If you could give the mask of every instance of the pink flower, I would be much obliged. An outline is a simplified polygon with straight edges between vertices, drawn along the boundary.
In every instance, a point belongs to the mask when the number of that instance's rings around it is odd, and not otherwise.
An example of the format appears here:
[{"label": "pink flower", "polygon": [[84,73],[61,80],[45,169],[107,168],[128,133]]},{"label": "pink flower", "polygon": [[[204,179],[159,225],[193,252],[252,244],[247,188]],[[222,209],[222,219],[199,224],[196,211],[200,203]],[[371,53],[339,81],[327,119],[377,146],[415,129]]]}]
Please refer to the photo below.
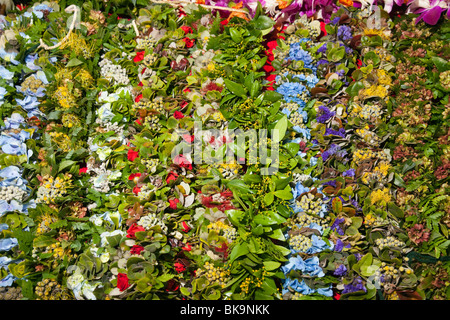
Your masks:
[{"label": "pink flower", "polygon": [[432,25],[436,25],[440,18],[442,13],[447,9],[447,16],[450,20],[450,7],[447,0],[413,0],[409,2],[409,6],[406,13],[421,14],[416,20],[416,24],[422,20],[426,23]]}]

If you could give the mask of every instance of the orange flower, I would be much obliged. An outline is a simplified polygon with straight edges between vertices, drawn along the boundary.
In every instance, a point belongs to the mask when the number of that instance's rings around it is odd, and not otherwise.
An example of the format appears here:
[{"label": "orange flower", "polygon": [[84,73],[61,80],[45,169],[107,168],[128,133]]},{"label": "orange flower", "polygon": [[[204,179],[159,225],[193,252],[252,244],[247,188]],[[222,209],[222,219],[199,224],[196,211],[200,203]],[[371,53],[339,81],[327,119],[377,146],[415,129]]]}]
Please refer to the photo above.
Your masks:
[{"label": "orange flower", "polygon": [[353,6],[353,1],[351,0],[339,0],[339,4],[340,3],[346,6]]},{"label": "orange flower", "polygon": [[278,7],[281,9],[283,9],[287,7],[288,5],[289,7],[289,1],[281,0],[277,0],[278,4]]},{"label": "orange flower", "polygon": [[[238,17],[248,21],[249,19],[245,13],[241,12],[235,12],[233,11],[226,20],[227,22],[231,20],[234,17]],[[244,3],[240,2],[238,3],[231,8],[235,9],[241,9]]]}]

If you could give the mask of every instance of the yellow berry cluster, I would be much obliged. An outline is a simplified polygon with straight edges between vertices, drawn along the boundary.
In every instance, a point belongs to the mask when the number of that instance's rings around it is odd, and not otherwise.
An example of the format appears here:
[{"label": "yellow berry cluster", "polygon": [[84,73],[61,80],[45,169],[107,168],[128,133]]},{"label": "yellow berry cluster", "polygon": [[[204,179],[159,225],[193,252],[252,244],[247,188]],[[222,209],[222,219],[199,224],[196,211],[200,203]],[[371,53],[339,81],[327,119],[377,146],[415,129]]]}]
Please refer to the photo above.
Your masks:
[{"label": "yellow berry cluster", "polygon": [[297,200],[296,203],[297,206],[303,209],[303,211],[309,214],[312,214],[317,215],[321,212],[323,202],[321,198],[315,197],[312,193],[308,193],[308,194],[301,197],[300,200]]},{"label": "yellow berry cluster", "polygon": [[209,231],[213,230],[217,232],[220,236],[221,233],[223,237],[224,237],[230,242],[234,241],[237,235],[237,232],[235,228],[226,224],[219,220],[216,221],[211,223],[207,226],[207,227]]},{"label": "yellow berry cluster", "polygon": [[56,280],[47,278],[37,283],[35,290],[36,295],[38,296],[38,300],[72,300],[72,296],[68,290],[59,284]]},{"label": "yellow berry cluster", "polygon": [[211,283],[218,284],[223,288],[227,285],[226,284],[229,279],[230,272],[221,267],[216,267],[211,263],[206,261],[203,267],[205,268],[203,269],[198,269],[196,273],[197,278],[198,277],[205,276],[207,280]]},{"label": "yellow berry cluster", "polygon": [[403,241],[399,240],[392,236],[388,236],[387,238],[379,238],[375,240],[376,245],[380,248],[380,250],[386,247],[395,247],[400,248],[405,246],[405,244]]}]

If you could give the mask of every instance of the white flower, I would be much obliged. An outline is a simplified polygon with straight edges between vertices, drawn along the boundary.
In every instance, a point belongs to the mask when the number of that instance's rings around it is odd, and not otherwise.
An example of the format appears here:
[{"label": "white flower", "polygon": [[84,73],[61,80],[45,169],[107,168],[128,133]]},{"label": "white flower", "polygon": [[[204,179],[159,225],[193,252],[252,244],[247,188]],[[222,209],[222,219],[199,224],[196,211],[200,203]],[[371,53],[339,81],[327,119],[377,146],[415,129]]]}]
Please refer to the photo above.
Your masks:
[{"label": "white flower", "polygon": [[101,262],[104,263],[108,262],[110,258],[110,256],[109,252],[105,252],[101,254],[100,257]]},{"label": "white flower", "polygon": [[89,221],[90,221],[96,225],[97,226],[101,226],[103,222],[103,221],[100,216],[96,214],[96,215],[91,216],[89,219]]},{"label": "white flower", "polygon": [[102,161],[106,160],[107,157],[112,153],[112,149],[110,147],[106,146],[107,147],[102,147],[97,149],[97,151],[96,151],[98,155],[100,160]]},{"label": "white flower", "polygon": [[118,170],[114,171],[108,176],[109,181],[110,180],[115,180],[121,177],[122,176],[122,172]]}]

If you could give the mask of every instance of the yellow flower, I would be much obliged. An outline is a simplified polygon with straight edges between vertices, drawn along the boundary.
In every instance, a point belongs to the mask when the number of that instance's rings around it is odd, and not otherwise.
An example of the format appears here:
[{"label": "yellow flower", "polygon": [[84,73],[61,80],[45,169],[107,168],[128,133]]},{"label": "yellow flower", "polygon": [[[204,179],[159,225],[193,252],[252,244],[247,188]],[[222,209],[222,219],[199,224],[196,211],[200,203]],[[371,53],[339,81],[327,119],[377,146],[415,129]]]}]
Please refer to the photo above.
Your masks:
[{"label": "yellow flower", "polygon": [[389,189],[387,188],[383,188],[385,189],[380,189],[373,191],[372,192],[370,196],[371,202],[372,205],[377,204],[386,205],[387,203],[391,201],[391,197],[389,193]]}]

